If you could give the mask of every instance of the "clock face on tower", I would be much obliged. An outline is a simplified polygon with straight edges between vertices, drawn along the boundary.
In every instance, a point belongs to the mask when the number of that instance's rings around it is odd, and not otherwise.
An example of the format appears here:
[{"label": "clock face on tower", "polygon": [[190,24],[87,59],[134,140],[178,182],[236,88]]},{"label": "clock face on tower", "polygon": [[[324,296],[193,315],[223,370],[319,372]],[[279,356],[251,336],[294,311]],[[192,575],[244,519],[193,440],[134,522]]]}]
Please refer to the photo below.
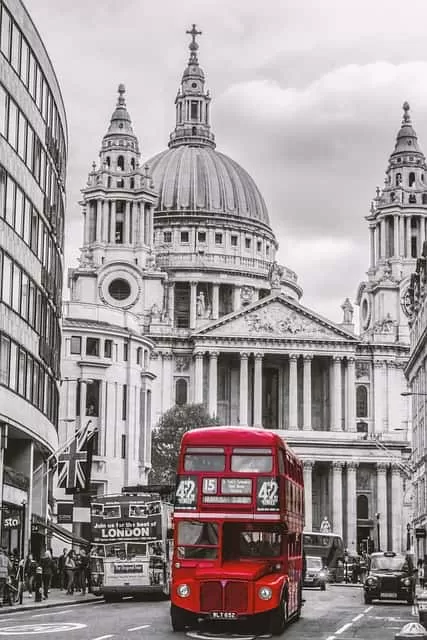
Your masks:
[{"label": "clock face on tower", "polygon": [[101,277],[98,288],[101,299],[107,304],[114,307],[124,309],[128,309],[141,300],[141,287],[138,279],[132,272],[124,269],[117,269],[116,265],[113,269],[111,264],[110,267]]},{"label": "clock face on tower", "polygon": [[406,317],[410,317],[413,313],[413,302],[412,297],[409,292],[409,285],[403,289],[401,294],[400,301],[401,308]]}]

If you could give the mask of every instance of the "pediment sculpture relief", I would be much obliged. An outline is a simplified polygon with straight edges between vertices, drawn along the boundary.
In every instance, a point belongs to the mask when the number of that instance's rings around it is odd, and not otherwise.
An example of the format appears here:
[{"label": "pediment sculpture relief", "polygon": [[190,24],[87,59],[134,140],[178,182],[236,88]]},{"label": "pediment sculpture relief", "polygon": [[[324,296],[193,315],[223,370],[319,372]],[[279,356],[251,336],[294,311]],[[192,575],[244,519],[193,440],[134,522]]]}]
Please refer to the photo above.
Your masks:
[{"label": "pediment sculpture relief", "polygon": [[311,320],[300,315],[294,311],[287,310],[282,307],[278,308],[267,307],[267,308],[249,313],[245,318],[248,328],[249,333],[268,333],[274,335],[297,335],[301,334],[318,335],[328,335],[328,331]]}]

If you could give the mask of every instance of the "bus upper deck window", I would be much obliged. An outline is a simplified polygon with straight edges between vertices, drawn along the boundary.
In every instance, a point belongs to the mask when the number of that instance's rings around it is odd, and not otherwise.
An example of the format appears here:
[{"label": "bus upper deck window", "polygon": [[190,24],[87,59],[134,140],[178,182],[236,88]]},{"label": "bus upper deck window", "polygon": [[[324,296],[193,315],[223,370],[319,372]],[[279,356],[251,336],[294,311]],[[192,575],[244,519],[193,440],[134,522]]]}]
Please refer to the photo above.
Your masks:
[{"label": "bus upper deck window", "polygon": [[185,452],[184,463],[184,471],[216,471],[220,472],[225,470],[225,454],[223,449],[189,447]]},{"label": "bus upper deck window", "polygon": [[268,455],[238,454],[239,455],[233,454],[231,461],[231,471],[236,472],[263,472],[268,473],[272,471],[273,465],[272,455]]}]

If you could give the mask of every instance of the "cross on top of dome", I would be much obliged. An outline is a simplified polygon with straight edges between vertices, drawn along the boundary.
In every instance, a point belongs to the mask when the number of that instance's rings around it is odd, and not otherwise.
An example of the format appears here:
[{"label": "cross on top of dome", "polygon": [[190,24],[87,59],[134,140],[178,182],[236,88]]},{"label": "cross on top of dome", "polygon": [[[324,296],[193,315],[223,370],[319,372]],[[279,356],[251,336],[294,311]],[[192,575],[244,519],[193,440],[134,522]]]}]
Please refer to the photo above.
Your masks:
[{"label": "cross on top of dome", "polygon": [[191,30],[187,30],[185,33],[191,35],[192,39],[189,45],[190,53],[190,59],[188,63],[193,64],[198,62],[197,57],[197,51],[199,47],[198,43],[196,42],[196,38],[198,35],[202,35],[202,32],[197,29],[194,23]]}]

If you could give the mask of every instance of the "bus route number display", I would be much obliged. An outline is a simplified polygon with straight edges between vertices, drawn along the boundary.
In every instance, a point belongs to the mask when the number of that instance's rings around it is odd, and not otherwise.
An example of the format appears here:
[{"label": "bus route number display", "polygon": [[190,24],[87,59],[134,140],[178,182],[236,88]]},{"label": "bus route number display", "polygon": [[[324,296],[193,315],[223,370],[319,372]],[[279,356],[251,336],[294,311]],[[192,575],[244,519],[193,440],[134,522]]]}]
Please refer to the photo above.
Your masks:
[{"label": "bus route number display", "polygon": [[266,511],[272,511],[279,510],[279,483],[277,479],[269,477],[270,478],[257,478],[257,510]]},{"label": "bus route number display", "polygon": [[175,496],[175,508],[190,509],[196,508],[197,504],[197,476],[179,476]]}]

